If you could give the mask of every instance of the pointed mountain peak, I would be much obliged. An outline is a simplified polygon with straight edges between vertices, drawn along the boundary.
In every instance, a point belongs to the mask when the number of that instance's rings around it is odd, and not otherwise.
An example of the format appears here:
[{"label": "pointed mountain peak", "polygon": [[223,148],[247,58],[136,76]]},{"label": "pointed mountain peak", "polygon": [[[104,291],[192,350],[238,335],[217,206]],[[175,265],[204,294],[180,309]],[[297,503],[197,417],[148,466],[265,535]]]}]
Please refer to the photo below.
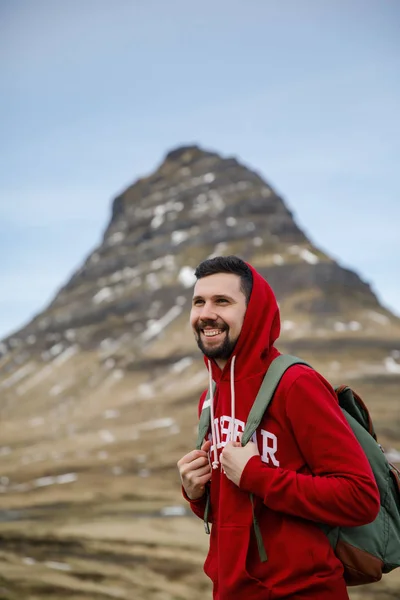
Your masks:
[{"label": "pointed mountain peak", "polygon": [[211,157],[220,158],[218,154],[213,152],[207,151],[202,149],[197,145],[187,145],[178,147],[168,152],[165,158],[164,162],[171,162],[178,163],[182,165],[188,164],[196,160],[207,157]]}]

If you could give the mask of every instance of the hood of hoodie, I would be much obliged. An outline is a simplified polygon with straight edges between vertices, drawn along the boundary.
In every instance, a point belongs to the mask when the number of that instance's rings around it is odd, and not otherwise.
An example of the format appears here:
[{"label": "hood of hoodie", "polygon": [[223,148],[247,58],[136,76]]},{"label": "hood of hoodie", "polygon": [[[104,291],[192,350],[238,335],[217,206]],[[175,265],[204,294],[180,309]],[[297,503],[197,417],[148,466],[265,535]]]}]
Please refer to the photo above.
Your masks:
[{"label": "hood of hoodie", "polygon": [[[253,276],[253,287],[240,334],[231,356],[223,370],[212,359],[212,377],[217,383],[221,380],[229,380],[231,361],[235,356],[234,377],[235,381],[265,373],[265,366],[272,348],[280,333],[280,314],[275,294],[267,282],[252,266],[248,264]],[[203,357],[207,368],[209,364],[207,357]]]}]

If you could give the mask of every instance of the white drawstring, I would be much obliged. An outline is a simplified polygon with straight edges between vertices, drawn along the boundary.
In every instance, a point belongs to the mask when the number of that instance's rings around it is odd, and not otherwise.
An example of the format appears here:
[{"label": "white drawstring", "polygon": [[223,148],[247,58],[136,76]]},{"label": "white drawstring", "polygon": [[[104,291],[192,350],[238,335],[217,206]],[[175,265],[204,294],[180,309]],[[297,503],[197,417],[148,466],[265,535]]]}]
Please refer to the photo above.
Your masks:
[{"label": "white drawstring", "polygon": [[[208,359],[209,383],[209,393],[210,409],[211,429],[213,456],[212,468],[217,469],[219,464],[215,429],[214,414],[214,398],[213,389],[212,370],[211,361]],[[231,361],[230,372],[231,400],[231,426],[229,434],[229,440],[234,442],[235,430],[235,397],[234,374],[235,356],[233,356]]]},{"label": "white drawstring", "polygon": [[214,459],[212,463],[212,468],[217,469],[219,464],[217,452],[217,447],[215,431],[214,414],[214,400],[213,389],[212,372],[211,363],[209,359],[208,363],[209,371],[209,385],[210,407],[211,429],[213,451]]},{"label": "white drawstring", "polygon": [[231,397],[231,421],[232,425],[230,437],[230,441],[234,442],[235,441],[234,437],[235,421],[235,397],[234,374],[234,367],[236,356],[233,356],[231,361],[230,374]]}]

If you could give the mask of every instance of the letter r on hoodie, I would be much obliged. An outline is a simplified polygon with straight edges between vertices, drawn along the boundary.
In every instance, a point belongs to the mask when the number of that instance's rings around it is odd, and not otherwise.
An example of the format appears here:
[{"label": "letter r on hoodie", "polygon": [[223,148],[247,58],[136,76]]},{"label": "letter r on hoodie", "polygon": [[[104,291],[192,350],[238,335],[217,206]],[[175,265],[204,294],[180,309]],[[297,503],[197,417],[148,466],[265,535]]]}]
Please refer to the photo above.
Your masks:
[{"label": "letter r on hoodie", "polygon": [[270,463],[270,458],[274,465],[278,467],[280,464],[275,455],[277,451],[278,445],[278,441],[276,436],[272,433],[261,429],[262,439],[262,453],[261,458],[263,462]]}]

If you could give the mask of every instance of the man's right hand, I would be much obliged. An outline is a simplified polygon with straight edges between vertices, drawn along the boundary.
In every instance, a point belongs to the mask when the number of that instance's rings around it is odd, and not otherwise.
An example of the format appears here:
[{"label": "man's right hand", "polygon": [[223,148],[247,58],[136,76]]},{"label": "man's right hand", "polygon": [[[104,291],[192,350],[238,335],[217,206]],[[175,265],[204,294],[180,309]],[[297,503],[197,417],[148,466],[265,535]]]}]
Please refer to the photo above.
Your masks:
[{"label": "man's right hand", "polygon": [[206,483],[211,479],[211,468],[208,455],[211,445],[211,441],[207,441],[202,445],[201,450],[194,450],[182,457],[177,464],[182,484],[189,499],[196,500],[203,496]]}]

